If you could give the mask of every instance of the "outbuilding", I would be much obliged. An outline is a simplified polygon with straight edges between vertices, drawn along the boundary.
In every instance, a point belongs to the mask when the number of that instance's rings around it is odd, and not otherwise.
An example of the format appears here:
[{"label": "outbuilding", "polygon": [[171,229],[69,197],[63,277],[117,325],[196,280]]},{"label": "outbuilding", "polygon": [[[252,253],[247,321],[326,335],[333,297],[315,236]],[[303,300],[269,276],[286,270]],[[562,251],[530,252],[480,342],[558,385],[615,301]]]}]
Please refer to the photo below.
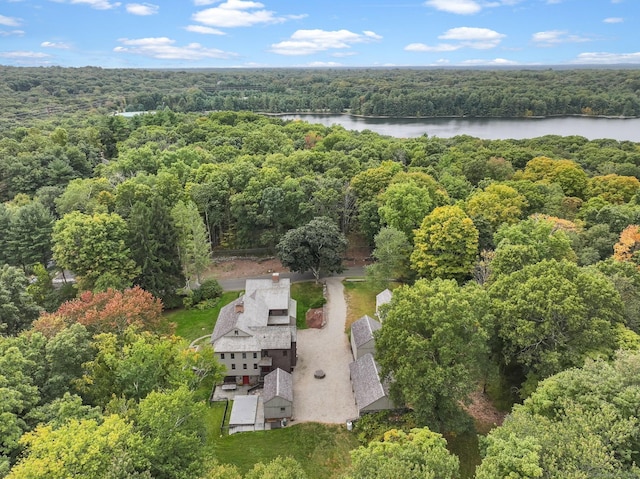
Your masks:
[{"label": "outbuilding", "polygon": [[379,367],[374,358],[371,354],[365,354],[349,365],[350,373],[356,404],[359,414],[394,409],[394,405],[389,397],[388,382],[381,380],[380,376]]},{"label": "outbuilding", "polygon": [[375,346],[374,331],[381,329],[381,324],[377,321],[369,316],[365,315],[353,323],[351,327],[351,347],[354,360],[356,360],[366,354],[370,354],[375,355]]},{"label": "outbuilding", "polygon": [[264,430],[264,419],[259,402],[260,397],[255,395],[245,396],[236,395],[234,399],[229,422],[229,435],[239,432],[244,432],[260,430]]},{"label": "outbuilding", "polygon": [[264,416],[266,421],[272,421],[286,419],[291,419],[292,415],[293,393],[293,384],[292,375],[281,369],[277,368],[265,376],[263,392]]}]

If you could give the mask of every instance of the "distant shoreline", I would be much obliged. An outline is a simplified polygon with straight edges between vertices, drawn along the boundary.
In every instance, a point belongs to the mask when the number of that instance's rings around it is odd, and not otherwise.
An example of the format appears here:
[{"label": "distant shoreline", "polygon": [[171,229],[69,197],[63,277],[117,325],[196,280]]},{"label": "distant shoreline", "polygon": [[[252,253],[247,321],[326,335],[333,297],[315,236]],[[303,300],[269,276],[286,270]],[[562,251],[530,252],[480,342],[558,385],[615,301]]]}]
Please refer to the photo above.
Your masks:
[{"label": "distant shoreline", "polygon": [[574,114],[543,115],[531,116],[519,116],[515,117],[505,116],[467,116],[463,115],[441,116],[397,116],[367,115],[355,114],[348,112],[333,113],[329,112],[285,112],[281,113],[263,112],[256,111],[255,113],[267,116],[277,117],[295,115],[307,115],[328,116],[343,115],[356,118],[369,119],[376,119],[391,120],[396,119],[401,120],[410,119],[423,120],[446,119],[483,119],[506,120],[529,119],[571,118],[572,117],[579,118],[610,119],[623,120],[640,118],[639,116],[596,115]]}]

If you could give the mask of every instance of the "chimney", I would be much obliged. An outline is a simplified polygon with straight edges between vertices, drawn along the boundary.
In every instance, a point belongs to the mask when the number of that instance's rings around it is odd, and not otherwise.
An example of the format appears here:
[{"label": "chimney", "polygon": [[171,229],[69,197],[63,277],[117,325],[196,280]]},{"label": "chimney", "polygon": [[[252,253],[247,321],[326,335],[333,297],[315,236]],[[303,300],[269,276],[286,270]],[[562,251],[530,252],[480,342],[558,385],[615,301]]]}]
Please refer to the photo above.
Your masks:
[{"label": "chimney", "polygon": [[280,277],[278,272],[274,272],[273,274],[272,272],[272,282],[274,283],[278,283]]},{"label": "chimney", "polygon": [[244,303],[242,302],[235,304],[235,312],[238,313],[243,313],[244,311]]}]

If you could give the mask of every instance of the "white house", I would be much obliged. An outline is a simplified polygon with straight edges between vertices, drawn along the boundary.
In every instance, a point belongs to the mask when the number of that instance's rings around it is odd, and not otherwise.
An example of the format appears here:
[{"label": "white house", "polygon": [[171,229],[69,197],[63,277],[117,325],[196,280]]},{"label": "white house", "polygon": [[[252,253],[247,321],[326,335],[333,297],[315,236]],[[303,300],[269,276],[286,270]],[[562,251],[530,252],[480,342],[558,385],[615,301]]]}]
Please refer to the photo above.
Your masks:
[{"label": "white house", "polygon": [[245,294],[221,309],[211,339],[217,360],[226,367],[225,382],[234,382],[242,384],[256,384],[270,372],[278,368],[290,373],[296,365],[296,343],[297,339],[296,318],[296,301],[290,297],[290,279],[282,278],[276,273],[269,279],[252,279],[246,281]]}]

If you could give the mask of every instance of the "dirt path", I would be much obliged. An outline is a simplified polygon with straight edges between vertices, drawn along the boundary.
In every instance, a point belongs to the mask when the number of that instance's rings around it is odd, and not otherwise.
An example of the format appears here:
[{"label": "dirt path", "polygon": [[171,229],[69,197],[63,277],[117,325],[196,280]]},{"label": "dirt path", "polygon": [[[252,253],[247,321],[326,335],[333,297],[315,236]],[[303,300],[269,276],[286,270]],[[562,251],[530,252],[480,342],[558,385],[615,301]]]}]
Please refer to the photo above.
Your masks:
[{"label": "dirt path", "polygon": [[[328,299],[327,306],[327,323],[323,329],[308,329],[298,331],[298,362],[293,374],[294,398],[293,413],[295,422],[343,423],[358,416],[350,381],[348,364],[352,361],[350,346],[344,331],[347,310],[342,278],[327,278]],[[324,379],[314,379],[314,371],[321,369],[327,374]]]}]

